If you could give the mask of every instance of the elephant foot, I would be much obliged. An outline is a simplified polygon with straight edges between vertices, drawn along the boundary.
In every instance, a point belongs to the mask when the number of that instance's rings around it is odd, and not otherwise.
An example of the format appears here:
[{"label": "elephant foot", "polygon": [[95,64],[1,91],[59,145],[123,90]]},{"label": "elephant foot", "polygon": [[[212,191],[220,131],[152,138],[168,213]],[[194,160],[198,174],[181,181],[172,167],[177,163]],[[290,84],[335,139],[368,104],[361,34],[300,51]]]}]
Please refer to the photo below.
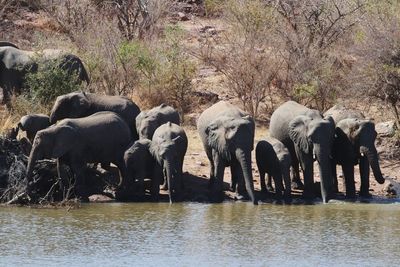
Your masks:
[{"label": "elephant foot", "polygon": [[300,181],[293,181],[291,184],[291,188],[298,190],[304,190],[304,184]]},{"label": "elephant foot", "polygon": [[214,187],[215,182],[215,178],[210,178],[208,182],[208,188],[210,189]]},{"label": "elephant foot", "polygon": [[267,185],[266,188],[269,192],[274,192],[274,187],[273,189],[272,185]]},{"label": "elephant foot", "polygon": [[223,202],[225,197],[223,192],[210,192],[208,195],[209,202],[214,203],[219,203]]},{"label": "elephant foot", "polygon": [[302,194],[303,199],[307,200],[309,201],[314,199],[315,197],[314,193],[312,189],[309,189],[305,188],[303,192],[303,196]]},{"label": "elephant foot", "polygon": [[359,196],[366,199],[371,199],[372,197],[372,195],[368,192],[360,192]]},{"label": "elephant foot", "polygon": [[346,192],[345,198],[350,200],[355,199],[356,199],[356,193],[354,192],[350,192],[348,193]]}]

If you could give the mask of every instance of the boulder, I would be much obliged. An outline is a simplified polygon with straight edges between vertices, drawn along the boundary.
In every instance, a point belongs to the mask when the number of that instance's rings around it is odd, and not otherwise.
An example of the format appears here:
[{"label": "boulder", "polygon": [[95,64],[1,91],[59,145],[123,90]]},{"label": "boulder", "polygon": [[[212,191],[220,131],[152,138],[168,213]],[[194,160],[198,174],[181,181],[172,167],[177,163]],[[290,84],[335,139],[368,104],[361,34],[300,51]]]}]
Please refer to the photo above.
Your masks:
[{"label": "boulder", "polygon": [[396,125],[394,121],[389,121],[385,122],[378,123],[375,125],[375,129],[379,136],[384,137],[390,137],[394,135],[396,130]]}]

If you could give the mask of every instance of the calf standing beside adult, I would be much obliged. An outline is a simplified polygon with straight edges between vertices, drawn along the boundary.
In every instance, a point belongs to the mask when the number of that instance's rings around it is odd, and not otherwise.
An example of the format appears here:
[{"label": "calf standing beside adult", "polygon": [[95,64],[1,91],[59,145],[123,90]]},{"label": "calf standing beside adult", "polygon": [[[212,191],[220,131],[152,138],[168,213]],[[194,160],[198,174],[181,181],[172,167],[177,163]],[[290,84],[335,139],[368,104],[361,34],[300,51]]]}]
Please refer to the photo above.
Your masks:
[{"label": "calf standing beside adult", "polygon": [[239,195],[244,188],[244,182],[246,190],[251,200],[255,205],[258,203],[255,197],[251,164],[251,152],[253,148],[255,130],[255,126],[253,118],[240,109],[225,101],[220,101],[204,111],[200,116],[197,123],[198,130],[211,166],[210,177],[210,187],[213,187],[214,193],[218,194],[217,200],[222,200],[223,182],[224,170],[226,166],[231,166],[232,181],[238,180],[239,184],[237,192]]}]

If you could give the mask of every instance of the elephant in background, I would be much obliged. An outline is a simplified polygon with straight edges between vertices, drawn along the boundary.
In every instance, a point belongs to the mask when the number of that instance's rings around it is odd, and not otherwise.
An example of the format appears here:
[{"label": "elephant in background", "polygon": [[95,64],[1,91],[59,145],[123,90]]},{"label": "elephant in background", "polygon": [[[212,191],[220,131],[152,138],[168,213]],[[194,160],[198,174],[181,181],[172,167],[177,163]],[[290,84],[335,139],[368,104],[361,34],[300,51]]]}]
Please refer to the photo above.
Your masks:
[{"label": "elephant in background", "polygon": [[175,124],[180,125],[180,119],[179,114],[174,108],[163,103],[163,104],[146,111],[142,111],[136,118],[136,127],[140,140],[145,138],[151,140],[156,129],[161,125],[168,122],[171,122]]},{"label": "elephant in background", "polygon": [[84,179],[85,181],[84,169],[87,163],[95,163],[99,162],[108,164],[113,162],[119,169],[123,178],[124,176],[124,170],[123,155],[131,140],[131,134],[128,125],[116,114],[112,112],[99,112],[87,117],[74,119],[66,119],[41,131],[37,132],[29,158],[27,169],[27,178],[29,183],[32,178],[32,173],[36,161],[45,158],[53,158],[57,159],[57,166],[58,174],[62,181],[66,181],[66,177],[61,168],[62,164],[67,164],[75,175],[75,191],[77,196],[87,199],[86,191],[84,187]]},{"label": "elephant in background", "polygon": [[132,146],[127,149],[124,154],[125,173],[126,177],[124,177],[121,183],[121,187],[124,190],[128,189],[133,186],[137,183],[139,186],[139,192],[145,194],[144,179],[147,178],[151,178],[151,185],[150,192],[154,200],[158,200],[160,181],[162,177],[162,170],[160,166],[156,166],[157,162],[154,156],[150,152],[151,140],[147,139],[140,139],[135,141]]},{"label": "elephant in background", "polygon": [[[225,167],[231,166],[232,186],[236,191],[239,199],[245,188],[253,204],[257,205],[258,203],[255,197],[251,164],[251,152],[253,148],[255,129],[255,124],[253,118],[243,111],[228,102],[220,101],[204,111],[200,116],[197,123],[197,128],[211,166],[210,177],[210,186],[217,195],[217,200],[222,202],[223,196],[223,179]],[[239,183],[236,188],[236,181]]]},{"label": "elephant in background", "polygon": [[293,101],[288,101],[275,110],[271,117],[269,130],[271,137],[275,138],[282,142],[288,149],[291,155],[291,159],[293,171],[293,180],[297,187],[302,187],[299,172],[299,162],[304,173],[304,187],[303,196],[306,198],[314,198],[314,192],[313,187],[314,185],[314,174],[313,167],[314,155],[318,162],[321,182],[321,193],[323,202],[326,203],[332,197],[333,191],[333,182],[331,170],[331,151],[334,137],[335,127],[334,121],[331,117],[323,118],[320,112],[306,107]]},{"label": "elephant in background", "polygon": [[[288,201],[291,197],[291,185],[290,174],[291,158],[290,154],[288,150],[279,140],[269,137],[265,139],[258,142],[256,146],[256,161],[260,176],[260,183],[262,192],[267,192],[268,187],[268,191],[273,191],[272,182],[271,176],[274,180],[275,186],[275,191],[278,198],[281,198],[283,193],[285,197]],[[265,180],[265,176],[266,172],[268,175],[268,181],[266,186]],[[283,187],[283,180],[285,184],[285,187]]]},{"label": "elephant in background", "polygon": [[44,114],[30,114],[22,117],[18,123],[16,128],[15,129],[17,135],[19,130],[25,131],[28,139],[32,144],[34,139],[34,138],[37,132],[50,126],[50,117]]},{"label": "elephant in background", "polygon": [[179,125],[169,122],[168,122],[158,127],[154,133],[150,147],[150,152],[156,161],[156,168],[163,171],[154,171],[157,173],[162,173],[164,177],[154,177],[154,184],[160,184],[162,179],[166,179],[168,187],[170,203],[176,199],[179,196],[183,189],[183,170],[182,172],[184,157],[187,151],[188,141],[185,131]]},{"label": "elephant in background", "polygon": [[137,140],[137,134],[135,126],[135,120],[140,111],[138,106],[128,98],[120,96],[112,96],[81,92],[76,92],[58,96],[52,108],[50,116],[50,122],[53,124],[62,119],[67,118],[78,118],[85,117],[100,111],[111,111],[117,113],[127,123],[131,130],[133,140]]},{"label": "elephant in background", "polygon": [[85,81],[89,84],[89,77],[80,58],[72,54],[68,54],[61,50],[51,49],[46,49],[39,52],[27,51],[19,49],[15,46],[0,46],[0,86],[3,91],[3,103],[8,103],[10,99],[11,94],[15,93],[20,94],[25,82],[25,75],[29,73],[33,73],[37,71],[40,65],[46,64],[46,62],[59,61],[59,67],[67,71],[71,76],[74,72],[78,77],[79,81]]},{"label": "elephant in background", "polygon": [[370,165],[376,180],[379,184],[383,184],[385,180],[382,174],[379,163],[379,157],[375,146],[375,142],[377,134],[375,130],[375,126],[373,122],[365,118],[361,112],[350,109],[347,109],[343,106],[335,106],[324,113],[333,117],[336,123],[336,132],[333,147],[333,166],[332,166],[335,189],[338,191],[338,186],[336,169],[336,165],[341,165],[345,181],[346,193],[346,197],[353,198],[356,196],[354,176],[354,166],[360,164],[360,177],[361,181],[360,190],[360,196],[365,197],[370,197],[369,188],[369,181]]}]

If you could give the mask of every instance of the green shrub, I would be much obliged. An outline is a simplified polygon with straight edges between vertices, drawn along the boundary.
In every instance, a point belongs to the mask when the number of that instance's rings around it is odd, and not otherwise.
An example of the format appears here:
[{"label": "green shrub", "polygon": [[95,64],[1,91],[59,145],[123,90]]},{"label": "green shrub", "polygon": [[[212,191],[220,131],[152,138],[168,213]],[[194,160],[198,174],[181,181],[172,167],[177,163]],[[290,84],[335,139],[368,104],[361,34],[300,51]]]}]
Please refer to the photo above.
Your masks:
[{"label": "green shrub", "polygon": [[69,74],[68,71],[64,70],[58,66],[61,64],[58,60],[41,62],[38,64],[39,68],[36,72],[28,73],[26,77],[25,85],[29,90],[26,96],[30,100],[35,103],[39,103],[45,106],[52,105],[54,100],[57,96],[75,91],[82,90],[82,86],[80,82],[76,73]]}]

